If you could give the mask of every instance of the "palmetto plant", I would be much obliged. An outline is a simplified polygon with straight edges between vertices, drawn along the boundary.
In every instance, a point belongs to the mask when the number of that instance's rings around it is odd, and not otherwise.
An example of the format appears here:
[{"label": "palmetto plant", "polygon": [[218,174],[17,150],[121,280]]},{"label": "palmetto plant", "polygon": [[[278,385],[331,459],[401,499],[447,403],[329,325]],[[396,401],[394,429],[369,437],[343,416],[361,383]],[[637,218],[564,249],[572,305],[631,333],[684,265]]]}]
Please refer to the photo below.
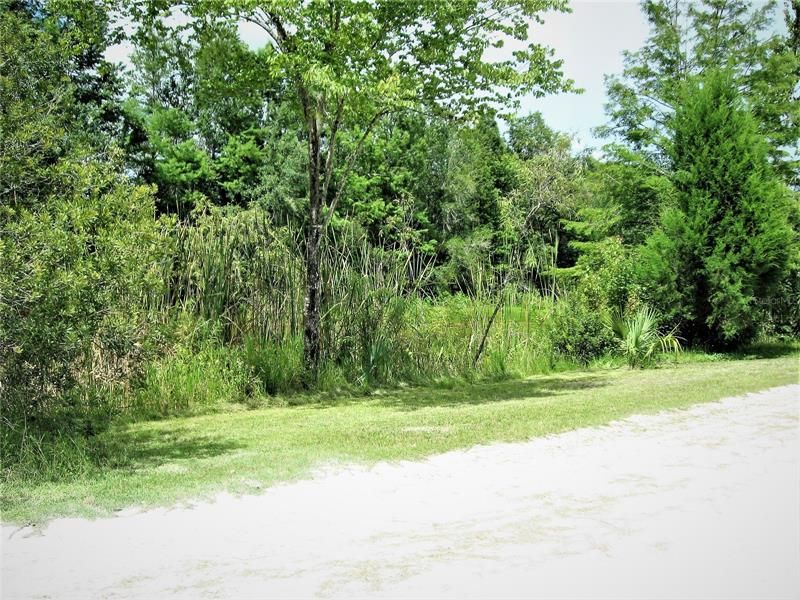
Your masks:
[{"label": "palmetto plant", "polygon": [[608,326],[620,341],[622,351],[625,356],[630,367],[643,367],[651,363],[655,358],[658,351],[679,353],[682,349],[679,338],[675,334],[675,328],[665,334],[659,330],[659,314],[649,306],[642,306],[632,315],[627,317],[620,311],[613,314],[607,321]]}]

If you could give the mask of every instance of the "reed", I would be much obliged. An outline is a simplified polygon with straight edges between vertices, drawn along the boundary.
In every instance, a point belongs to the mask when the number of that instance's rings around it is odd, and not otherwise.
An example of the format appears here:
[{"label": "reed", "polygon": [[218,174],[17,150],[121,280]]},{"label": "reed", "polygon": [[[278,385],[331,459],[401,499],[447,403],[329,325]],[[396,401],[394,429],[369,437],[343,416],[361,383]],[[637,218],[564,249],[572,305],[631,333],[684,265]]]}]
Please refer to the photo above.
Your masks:
[{"label": "reed", "polygon": [[[322,344],[324,376],[315,386],[347,384],[359,387],[427,382],[451,378],[502,377],[546,371],[553,366],[545,327],[555,299],[530,291],[534,284],[521,285],[523,271],[501,272],[487,260],[468,264],[470,287],[453,296],[430,293],[435,288],[434,259],[402,246],[376,247],[357,225],[350,223],[331,228],[323,243],[321,268],[323,279]],[[176,224],[171,239],[172,254],[164,268],[164,292],[152,309],[195,326],[176,335],[178,349],[170,357],[182,363],[173,369],[164,360],[146,373],[155,390],[150,399],[169,388],[171,373],[178,379],[201,372],[196,360],[189,365],[181,347],[190,346],[198,357],[209,356],[208,343],[223,346],[240,357],[238,364],[245,372],[236,376],[249,390],[238,394],[226,388],[226,398],[262,393],[269,395],[292,393],[307,384],[302,372],[302,312],[304,292],[303,234],[297,227],[275,225],[263,209],[256,207],[245,210],[211,209],[190,224]],[[215,374],[220,372],[218,359],[207,366]],[[176,397],[173,408],[186,403]]]}]

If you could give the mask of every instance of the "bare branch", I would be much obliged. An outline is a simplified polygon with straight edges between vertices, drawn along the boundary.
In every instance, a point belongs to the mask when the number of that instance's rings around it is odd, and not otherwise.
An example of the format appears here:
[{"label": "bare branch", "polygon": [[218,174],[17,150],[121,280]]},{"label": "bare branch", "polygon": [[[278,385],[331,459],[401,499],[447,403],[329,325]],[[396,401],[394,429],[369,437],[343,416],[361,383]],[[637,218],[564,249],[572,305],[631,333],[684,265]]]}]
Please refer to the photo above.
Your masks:
[{"label": "bare branch", "polygon": [[257,26],[267,33],[267,35],[271,38],[273,46],[278,50],[283,51],[282,45],[276,30],[271,27],[268,23],[255,14],[244,14],[240,17],[245,21],[251,23]]}]

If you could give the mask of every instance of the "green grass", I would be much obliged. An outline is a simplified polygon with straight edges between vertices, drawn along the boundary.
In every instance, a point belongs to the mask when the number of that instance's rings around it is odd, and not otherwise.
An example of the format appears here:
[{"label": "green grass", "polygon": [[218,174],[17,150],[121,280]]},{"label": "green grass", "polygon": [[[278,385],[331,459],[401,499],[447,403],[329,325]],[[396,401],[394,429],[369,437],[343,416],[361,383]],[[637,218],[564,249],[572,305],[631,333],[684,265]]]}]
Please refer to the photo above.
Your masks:
[{"label": "green grass", "polygon": [[279,482],[306,476],[316,467],[341,462],[370,463],[381,460],[413,459],[444,451],[492,441],[514,441],[608,422],[628,415],[681,407],[798,381],[798,355],[794,353],[774,358],[679,364],[652,370],[600,369],[501,382],[458,386],[450,389],[406,389],[332,401],[318,401],[299,406],[273,408],[119,425],[98,437],[95,460],[103,467],[63,482],[7,482],[2,492],[2,515],[5,522],[37,522],[58,515],[102,515],[131,505],[150,506],[206,497],[223,490],[247,494]]}]

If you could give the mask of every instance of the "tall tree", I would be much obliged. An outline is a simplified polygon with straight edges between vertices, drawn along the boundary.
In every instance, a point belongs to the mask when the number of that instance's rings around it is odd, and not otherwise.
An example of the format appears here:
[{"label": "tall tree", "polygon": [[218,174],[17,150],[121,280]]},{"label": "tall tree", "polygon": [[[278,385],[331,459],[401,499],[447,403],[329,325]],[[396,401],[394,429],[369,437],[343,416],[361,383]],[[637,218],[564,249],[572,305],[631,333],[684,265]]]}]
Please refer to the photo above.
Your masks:
[{"label": "tall tree", "polygon": [[665,150],[669,139],[669,122],[678,106],[684,84],[689,78],[713,69],[724,68],[730,71],[738,88],[750,105],[760,132],[770,141],[769,156],[778,171],[788,183],[799,184],[797,143],[800,138],[800,91],[797,84],[800,79],[800,57],[797,52],[795,25],[799,8],[796,0],[785,10],[789,34],[778,34],[779,15],[774,1],[754,5],[746,0],[702,0],[696,3],[686,3],[679,0],[643,0],[642,9],[651,27],[650,37],[639,51],[625,53],[625,68],[622,75],[607,78],[609,125],[600,130],[608,135],[615,136],[629,148],[657,162],[667,163]]},{"label": "tall tree", "polygon": [[690,85],[672,121],[672,138],[669,155],[677,203],[663,214],[660,226],[644,246],[638,265],[640,279],[647,289],[646,298],[675,320],[683,322],[683,333],[692,342],[719,348],[729,347],[751,340],[755,334],[766,303],[776,293],[776,287],[786,273],[793,239],[789,218],[789,191],[776,176],[767,158],[768,144],[758,130],[758,122],[741,99],[732,74],[713,72]]},{"label": "tall tree", "polygon": [[[271,48],[270,66],[275,74],[292,88],[308,147],[309,198],[306,236],[306,292],[304,316],[305,363],[310,372],[315,372],[321,359],[321,245],[326,226],[334,215],[356,157],[377,123],[388,114],[419,105],[459,114],[493,102],[507,104],[522,94],[556,91],[565,88],[559,61],[553,60],[552,51],[536,43],[528,43],[505,60],[489,61],[485,50],[508,39],[527,41],[529,23],[546,9],[566,9],[565,0],[475,0],[399,2],[394,0],[360,1],[316,0],[301,3],[285,0],[254,2],[247,0],[199,0],[194,6],[195,16],[205,17],[226,14],[249,21],[262,29]],[[358,132],[356,145],[346,155],[338,150],[338,137],[343,129]]]}]

